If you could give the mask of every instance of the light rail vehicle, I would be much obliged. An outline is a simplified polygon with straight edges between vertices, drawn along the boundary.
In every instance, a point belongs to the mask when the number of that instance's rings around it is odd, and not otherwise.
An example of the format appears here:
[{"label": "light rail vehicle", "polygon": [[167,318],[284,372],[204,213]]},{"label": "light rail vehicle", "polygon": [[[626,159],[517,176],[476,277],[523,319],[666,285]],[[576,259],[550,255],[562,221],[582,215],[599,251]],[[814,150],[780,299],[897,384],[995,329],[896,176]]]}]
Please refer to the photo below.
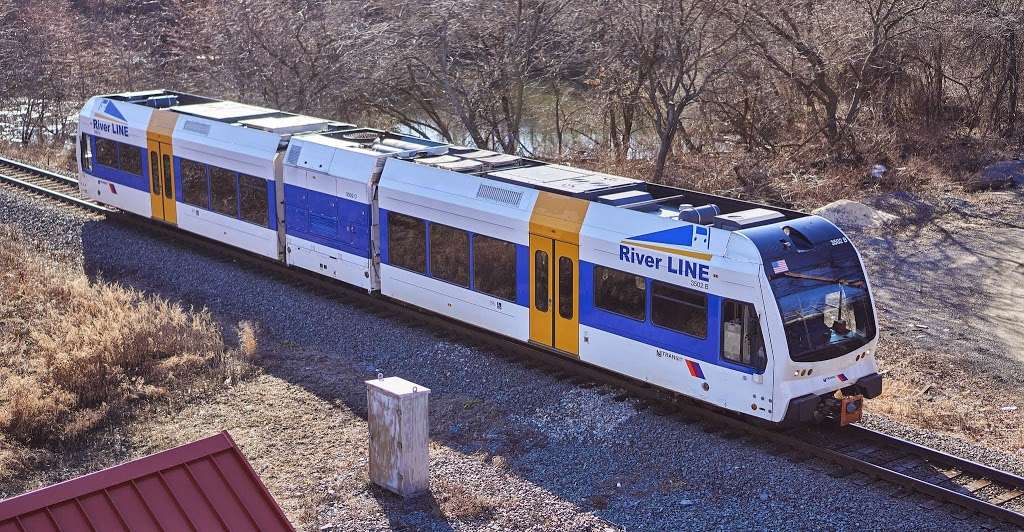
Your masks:
[{"label": "light rail vehicle", "polygon": [[643,181],[261,107],[164,90],[93,96],[81,110],[77,147],[81,192],[95,201],[336,280],[720,407],[774,423],[805,423],[828,419],[843,424],[859,420],[864,401],[882,393],[875,354],[878,332],[870,286],[856,248],[837,226],[818,216]]}]

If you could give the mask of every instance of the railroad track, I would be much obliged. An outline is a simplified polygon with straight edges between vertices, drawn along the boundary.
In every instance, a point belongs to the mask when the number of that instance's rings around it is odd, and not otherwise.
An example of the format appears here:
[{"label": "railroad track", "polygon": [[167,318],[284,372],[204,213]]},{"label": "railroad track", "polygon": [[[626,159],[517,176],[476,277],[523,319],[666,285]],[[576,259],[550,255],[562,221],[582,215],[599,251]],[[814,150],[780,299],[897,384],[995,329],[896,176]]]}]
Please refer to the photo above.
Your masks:
[{"label": "railroad track", "polygon": [[94,212],[113,212],[110,208],[98,204],[82,196],[79,191],[77,179],[65,176],[16,161],[0,157],[0,183],[7,183],[28,191]]},{"label": "railroad track", "polygon": [[[745,437],[755,445],[766,446],[771,454],[785,454],[793,461],[817,460],[834,477],[854,476],[853,481],[862,484],[883,481],[895,486],[894,496],[924,496],[919,505],[930,509],[947,502],[960,506],[965,516],[978,513],[1018,528],[1024,528],[1024,477],[968,460],[858,425],[843,427],[800,427],[788,430],[780,430],[611,372],[536,346],[524,345],[479,328],[453,321],[444,316],[425,312],[397,301],[369,295],[355,288],[242,250],[231,248],[213,240],[179,231],[162,223],[114,211],[77,197],[77,181],[0,157],[0,181],[16,181],[19,186],[80,207],[111,212],[109,220],[144,229],[163,239],[185,245],[191,253],[198,249],[215,257],[232,260],[273,275],[287,282],[306,285],[320,293],[388,319],[395,319],[416,327],[429,327],[435,334],[467,343],[531,367],[542,366],[557,379],[572,379],[582,387],[597,387],[615,394],[617,399],[638,398],[638,408],[651,408],[658,415],[684,423],[701,423],[705,431],[720,433],[729,438]],[[834,494],[840,509],[842,494]],[[74,183],[74,194],[67,190]]]}]

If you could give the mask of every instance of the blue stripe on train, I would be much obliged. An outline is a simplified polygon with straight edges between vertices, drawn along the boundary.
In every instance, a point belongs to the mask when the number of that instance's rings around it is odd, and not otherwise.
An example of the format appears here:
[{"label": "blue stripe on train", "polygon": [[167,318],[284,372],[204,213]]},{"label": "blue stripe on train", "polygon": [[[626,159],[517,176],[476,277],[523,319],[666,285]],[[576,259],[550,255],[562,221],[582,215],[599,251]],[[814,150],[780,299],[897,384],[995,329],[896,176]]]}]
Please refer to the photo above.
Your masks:
[{"label": "blue stripe on train", "polygon": [[369,258],[370,242],[370,228],[371,222],[370,205],[292,185],[284,184],[286,233],[293,236],[365,258]]},{"label": "blue stripe on train", "polygon": [[[594,264],[580,260],[580,281],[579,292],[580,324],[702,361],[750,374],[755,372],[752,368],[733,364],[720,357],[721,312],[723,298],[712,294],[707,294],[708,302],[707,316],[708,322],[706,338],[702,339],[654,325],[651,319],[651,279],[645,278],[647,298],[645,304],[645,319],[641,321],[595,307],[594,302]],[[629,356],[628,352],[621,356]]]},{"label": "blue stripe on train", "polygon": [[[516,304],[523,306],[529,306],[529,247],[516,244]],[[379,208],[381,248],[381,255],[380,259],[382,264],[390,264],[389,235],[388,210]],[[472,245],[470,251],[470,273],[471,285],[473,282],[476,264],[472,256]],[[427,266],[429,275],[429,238],[426,244],[427,254]],[[425,221],[428,226],[433,222]],[[466,231],[471,235],[474,233]]]},{"label": "blue stripe on train", "polygon": [[[149,193],[149,174],[147,160],[147,150],[140,147],[122,144],[139,150],[142,163],[142,175],[133,174],[118,169],[105,166],[99,163],[94,155],[92,162],[92,169],[87,173],[93,176],[113,183]],[[91,145],[91,153],[96,154],[95,136],[89,134],[89,141]]]},{"label": "blue stripe on train", "polygon": [[[102,165],[94,158],[91,171],[86,172],[98,178],[150,194],[150,175],[149,150],[134,146],[130,146],[141,151],[142,171],[141,176]],[[268,222],[266,226],[269,229],[275,229],[277,225],[276,191],[272,181],[266,181],[268,204]],[[176,202],[184,203],[180,167],[181,158],[173,157]],[[89,136],[93,152],[95,154],[95,136]],[[213,212],[208,205],[203,206],[196,206],[206,211]],[[122,143],[118,150],[129,145]],[[207,195],[209,199],[210,194],[208,189]]]},{"label": "blue stripe on train", "polygon": [[516,268],[517,284],[516,288],[517,300],[517,304],[522,306],[529,307],[530,291],[530,251],[528,246],[516,244]]},{"label": "blue stripe on train", "polygon": [[[190,203],[184,201],[181,167],[182,158],[175,156],[173,158],[173,171],[175,182],[174,188],[175,190],[176,202],[198,208],[204,211],[241,220],[241,218],[223,214],[212,210],[209,204],[210,199],[212,195],[208,173],[206,182],[207,188],[207,205],[197,205]],[[268,222],[265,228],[277,230],[278,220],[276,205],[276,189],[273,181],[263,179],[267,192]],[[236,179],[238,179],[238,172],[230,170],[236,174]],[[236,201],[240,201],[240,197],[236,194]],[[209,166],[204,163],[200,163],[205,167]]]}]

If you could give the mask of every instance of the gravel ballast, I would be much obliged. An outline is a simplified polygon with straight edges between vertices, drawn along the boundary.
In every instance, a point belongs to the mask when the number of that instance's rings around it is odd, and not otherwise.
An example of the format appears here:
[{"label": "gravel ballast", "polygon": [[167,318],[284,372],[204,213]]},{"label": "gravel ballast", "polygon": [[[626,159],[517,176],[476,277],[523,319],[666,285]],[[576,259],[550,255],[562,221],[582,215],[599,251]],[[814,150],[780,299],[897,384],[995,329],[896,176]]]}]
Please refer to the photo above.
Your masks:
[{"label": "gravel ballast", "polygon": [[[828,465],[772,453],[761,442],[705,431],[701,425],[659,415],[603,387],[583,388],[512,360],[433,335],[431,331],[384,318],[219,257],[155,238],[150,234],[0,189],[0,223],[19,227],[44,248],[83,267],[87,273],[199,307],[208,307],[228,331],[242,319],[259,324],[262,373],[172,412],[157,408],[127,425],[105,429],[79,451],[67,453],[21,485],[0,488],[0,497],[81,474],[81,463],[115,463],[228,429],[297,528],[316,530],[422,529],[427,530],[514,530],[847,529],[918,529],[976,528],[989,521],[945,505],[929,510],[918,497],[895,494],[891,485],[830,477]],[[405,502],[368,484],[366,470],[365,380],[379,373],[400,376],[431,389],[431,495]]]}]

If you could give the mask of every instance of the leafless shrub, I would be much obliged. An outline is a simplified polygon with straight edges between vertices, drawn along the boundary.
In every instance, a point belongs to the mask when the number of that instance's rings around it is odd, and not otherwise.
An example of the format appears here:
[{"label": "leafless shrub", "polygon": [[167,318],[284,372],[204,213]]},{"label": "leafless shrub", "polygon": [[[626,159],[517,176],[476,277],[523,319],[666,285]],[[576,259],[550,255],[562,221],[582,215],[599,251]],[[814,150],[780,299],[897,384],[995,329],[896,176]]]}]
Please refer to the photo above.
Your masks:
[{"label": "leafless shrub", "polygon": [[253,322],[246,320],[239,322],[236,332],[238,336],[239,346],[238,350],[241,358],[251,361],[257,356],[259,327]]}]

